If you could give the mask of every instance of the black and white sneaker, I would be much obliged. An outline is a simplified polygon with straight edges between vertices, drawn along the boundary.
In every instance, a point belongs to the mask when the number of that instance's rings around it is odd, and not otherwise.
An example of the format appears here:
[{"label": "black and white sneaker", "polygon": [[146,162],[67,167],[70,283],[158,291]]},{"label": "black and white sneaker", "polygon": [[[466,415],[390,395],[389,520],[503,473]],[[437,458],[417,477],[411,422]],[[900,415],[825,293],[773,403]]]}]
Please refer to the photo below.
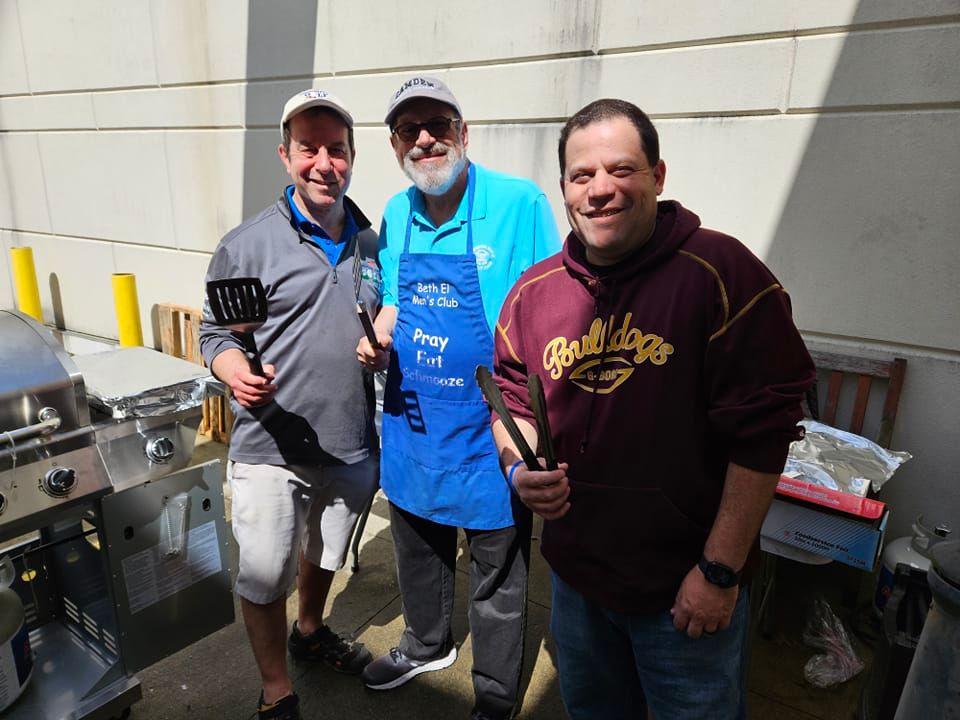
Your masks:
[{"label": "black and white sneaker", "polygon": [[424,660],[417,660],[406,656],[395,646],[390,652],[367,665],[362,674],[363,681],[367,687],[376,690],[388,690],[401,686],[419,674],[438,670],[448,667],[453,664],[458,654],[454,646],[447,654]]},{"label": "black and white sneaker", "polygon": [[332,631],[326,624],[308,636],[301,634],[295,620],[288,642],[288,648],[292,656],[298,660],[321,660],[334,669],[345,674],[358,675],[372,659],[372,654],[362,645]]}]

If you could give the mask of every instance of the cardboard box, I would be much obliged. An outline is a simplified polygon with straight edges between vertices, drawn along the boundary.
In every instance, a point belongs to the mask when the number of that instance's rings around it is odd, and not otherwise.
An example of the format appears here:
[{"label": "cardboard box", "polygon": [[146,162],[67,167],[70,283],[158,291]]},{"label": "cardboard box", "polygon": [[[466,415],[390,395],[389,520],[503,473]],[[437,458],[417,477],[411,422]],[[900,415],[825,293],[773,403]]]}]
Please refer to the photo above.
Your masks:
[{"label": "cardboard box", "polygon": [[761,536],[868,571],[873,571],[880,554],[889,512],[884,503],[874,500],[836,491],[782,476],[776,495],[762,526]]}]

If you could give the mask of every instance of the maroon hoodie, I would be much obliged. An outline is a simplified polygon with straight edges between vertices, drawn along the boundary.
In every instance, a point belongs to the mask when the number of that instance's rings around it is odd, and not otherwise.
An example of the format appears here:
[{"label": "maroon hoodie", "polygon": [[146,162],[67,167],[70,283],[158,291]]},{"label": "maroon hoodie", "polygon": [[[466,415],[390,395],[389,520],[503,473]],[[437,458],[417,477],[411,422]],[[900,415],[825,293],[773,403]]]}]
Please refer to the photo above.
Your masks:
[{"label": "maroon hoodie", "polygon": [[497,325],[495,371],[512,414],[532,420],[525,383],[528,373],[537,372],[543,381],[558,460],[569,463],[570,510],[563,518],[545,523],[541,550],[554,571],[580,593],[608,609],[632,613],[657,612],[671,607],[684,576],[698,561],[717,512],[729,461],[763,473],[781,471],[789,443],[800,436],[801,399],[815,378],[815,369],[791,317],[789,297],[769,270],[737,239],[700,227],[699,217],[672,200],[658,203],[657,228],[649,242],[617,265],[597,269],[586,262],[584,246],[574,234],[568,235],[562,252],[527,269],[506,299]]}]

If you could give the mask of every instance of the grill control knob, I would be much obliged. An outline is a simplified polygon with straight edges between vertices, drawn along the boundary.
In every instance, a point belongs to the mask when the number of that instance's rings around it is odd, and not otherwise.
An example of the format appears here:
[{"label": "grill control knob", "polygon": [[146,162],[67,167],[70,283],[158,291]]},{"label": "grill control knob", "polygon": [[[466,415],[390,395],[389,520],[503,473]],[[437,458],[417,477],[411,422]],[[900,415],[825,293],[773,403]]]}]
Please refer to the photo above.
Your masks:
[{"label": "grill control knob", "polygon": [[166,437],[161,436],[150,440],[146,444],[145,449],[145,453],[148,459],[153,463],[166,463],[174,456],[176,449],[173,441]]},{"label": "grill control knob", "polygon": [[51,469],[47,472],[43,480],[43,488],[49,494],[55,497],[65,497],[76,487],[77,483],[76,473],[74,469],[63,467],[59,467]]}]

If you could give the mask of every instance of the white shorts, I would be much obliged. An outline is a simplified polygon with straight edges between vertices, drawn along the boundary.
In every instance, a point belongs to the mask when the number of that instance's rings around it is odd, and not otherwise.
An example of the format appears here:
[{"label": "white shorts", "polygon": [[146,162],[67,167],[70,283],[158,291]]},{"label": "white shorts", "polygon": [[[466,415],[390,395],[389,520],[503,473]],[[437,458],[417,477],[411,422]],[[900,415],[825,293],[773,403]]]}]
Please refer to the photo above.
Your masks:
[{"label": "white shorts", "polygon": [[227,471],[232,497],[232,529],[239,548],[239,569],[234,589],[240,596],[256,604],[266,604],[286,595],[296,577],[301,546],[307,560],[324,569],[334,571],[343,566],[355,526],[377,488],[379,475],[379,458],[374,454],[355,464],[329,467],[254,465],[230,462]]}]

